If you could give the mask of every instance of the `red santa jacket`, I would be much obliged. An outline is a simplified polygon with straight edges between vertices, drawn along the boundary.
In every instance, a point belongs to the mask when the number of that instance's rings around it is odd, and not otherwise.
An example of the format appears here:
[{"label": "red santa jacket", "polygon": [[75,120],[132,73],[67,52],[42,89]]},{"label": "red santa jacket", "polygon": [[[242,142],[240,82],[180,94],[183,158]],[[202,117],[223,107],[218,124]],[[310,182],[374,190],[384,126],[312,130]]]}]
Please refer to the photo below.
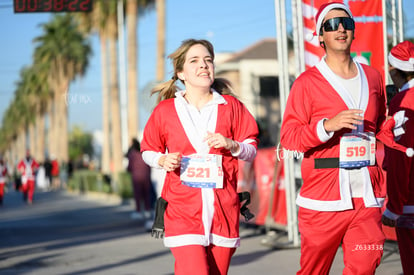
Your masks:
[{"label": "red santa jacket", "polygon": [[[393,213],[399,215],[410,213],[414,213],[414,162],[412,157],[409,157],[403,152],[395,150],[385,147],[384,167],[387,172],[387,190],[388,196],[387,209]],[[405,116],[409,119],[405,124],[405,132],[396,142],[407,147],[414,147],[414,80],[411,80],[408,85],[407,89],[401,91],[392,98],[389,108],[389,115],[393,115],[400,110],[405,110]]]},{"label": "red santa jacket", "polygon": [[[169,152],[179,152],[183,155],[190,155],[196,153],[205,153],[222,155],[223,174],[223,189],[203,188],[196,188],[181,184],[180,175],[180,169],[167,173],[162,192],[162,196],[168,203],[164,217],[165,231],[164,244],[168,247],[182,246],[194,244],[207,246],[211,243],[219,246],[230,247],[239,247],[239,226],[240,204],[237,193],[238,160],[231,155],[230,151],[223,148],[218,149],[210,148],[203,142],[204,136],[200,136],[200,130],[186,110],[183,97],[161,101],[154,110],[144,130],[144,136],[141,145],[141,151],[153,151],[162,153]],[[253,117],[241,102],[234,97],[225,95],[221,96],[214,92],[215,111],[211,113],[208,129],[201,129],[211,132],[220,133],[224,136],[237,141],[250,143],[257,147],[257,140],[258,130],[257,125]]]},{"label": "red santa jacket", "polygon": [[22,174],[22,183],[24,184],[28,181],[34,181],[35,179],[35,173],[38,168],[39,168],[39,164],[33,159],[31,157],[28,161],[25,157],[24,159],[20,161],[17,167],[18,171]]},{"label": "red santa jacket", "polygon": [[[281,129],[281,143],[284,148],[305,153],[302,163],[302,171],[303,185],[297,199],[298,206],[321,211],[335,211],[352,209],[352,197],[350,191],[350,185],[348,173],[343,169],[337,168],[315,169],[315,159],[338,158],[340,139],[344,134],[352,131],[344,130],[336,132],[330,137],[323,137],[319,131],[324,119],[331,118],[341,111],[349,109],[359,109],[364,110],[364,131],[376,133],[385,119],[386,111],[386,100],[384,88],[379,72],[371,67],[355,62],[358,69],[361,81],[360,104],[356,106],[351,96],[340,83],[336,81],[336,77],[323,60],[319,64],[300,75],[294,83],[289,95]],[[382,207],[386,191],[382,172],[377,165],[362,168],[363,175],[362,180],[364,186],[364,202],[367,207]]]}]

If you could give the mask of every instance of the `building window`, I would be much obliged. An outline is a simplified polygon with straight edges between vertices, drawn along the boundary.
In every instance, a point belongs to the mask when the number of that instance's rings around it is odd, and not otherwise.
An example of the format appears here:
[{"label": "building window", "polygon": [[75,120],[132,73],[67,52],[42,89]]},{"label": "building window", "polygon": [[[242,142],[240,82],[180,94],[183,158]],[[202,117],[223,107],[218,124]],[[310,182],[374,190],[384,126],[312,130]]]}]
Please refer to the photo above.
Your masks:
[{"label": "building window", "polygon": [[260,96],[263,97],[271,97],[276,98],[274,97],[279,97],[279,81],[278,77],[271,76],[267,76],[263,77],[264,76],[260,77]]}]

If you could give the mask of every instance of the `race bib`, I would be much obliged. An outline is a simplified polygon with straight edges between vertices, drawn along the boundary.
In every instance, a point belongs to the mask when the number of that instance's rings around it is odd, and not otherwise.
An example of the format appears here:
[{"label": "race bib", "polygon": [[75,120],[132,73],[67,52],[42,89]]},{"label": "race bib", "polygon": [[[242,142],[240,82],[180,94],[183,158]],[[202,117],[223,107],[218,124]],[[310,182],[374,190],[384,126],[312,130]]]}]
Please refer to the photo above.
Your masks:
[{"label": "race bib", "polygon": [[358,168],[373,165],[375,165],[375,146],[376,140],[374,134],[365,132],[363,133],[352,133],[346,134],[341,138],[340,145],[340,151],[339,168]]},{"label": "race bib", "polygon": [[223,188],[222,156],[220,155],[209,154],[205,155],[197,154],[187,156],[183,156],[181,160],[180,177],[182,184],[192,187],[199,188]]}]

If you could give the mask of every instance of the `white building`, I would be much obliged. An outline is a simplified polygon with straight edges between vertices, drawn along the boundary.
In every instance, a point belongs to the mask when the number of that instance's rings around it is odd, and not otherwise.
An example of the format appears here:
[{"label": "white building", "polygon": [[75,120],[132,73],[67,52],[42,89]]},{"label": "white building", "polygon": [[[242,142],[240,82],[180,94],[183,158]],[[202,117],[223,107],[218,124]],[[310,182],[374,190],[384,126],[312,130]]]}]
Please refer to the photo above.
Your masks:
[{"label": "white building", "polygon": [[[224,57],[218,53],[215,61],[216,67],[216,77],[222,77],[227,79],[232,83],[235,93],[246,106],[259,123],[264,135],[269,134],[270,137],[262,136],[261,141],[261,145],[265,146],[269,145],[273,146],[277,144],[279,140],[279,132],[281,119],[280,115],[278,67],[276,39],[269,38],[261,40],[242,51],[231,54],[226,53]],[[295,66],[294,61],[289,66],[289,71],[293,79]]]}]

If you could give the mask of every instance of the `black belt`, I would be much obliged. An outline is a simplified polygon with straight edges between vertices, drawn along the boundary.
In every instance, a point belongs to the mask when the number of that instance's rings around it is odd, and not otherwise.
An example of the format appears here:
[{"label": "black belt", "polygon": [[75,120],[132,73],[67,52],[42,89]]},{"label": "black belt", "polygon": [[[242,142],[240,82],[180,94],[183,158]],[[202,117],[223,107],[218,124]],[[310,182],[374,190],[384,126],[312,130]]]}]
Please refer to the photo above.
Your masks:
[{"label": "black belt", "polygon": [[314,168],[316,169],[335,168],[339,168],[339,158],[315,158],[314,161]]}]

